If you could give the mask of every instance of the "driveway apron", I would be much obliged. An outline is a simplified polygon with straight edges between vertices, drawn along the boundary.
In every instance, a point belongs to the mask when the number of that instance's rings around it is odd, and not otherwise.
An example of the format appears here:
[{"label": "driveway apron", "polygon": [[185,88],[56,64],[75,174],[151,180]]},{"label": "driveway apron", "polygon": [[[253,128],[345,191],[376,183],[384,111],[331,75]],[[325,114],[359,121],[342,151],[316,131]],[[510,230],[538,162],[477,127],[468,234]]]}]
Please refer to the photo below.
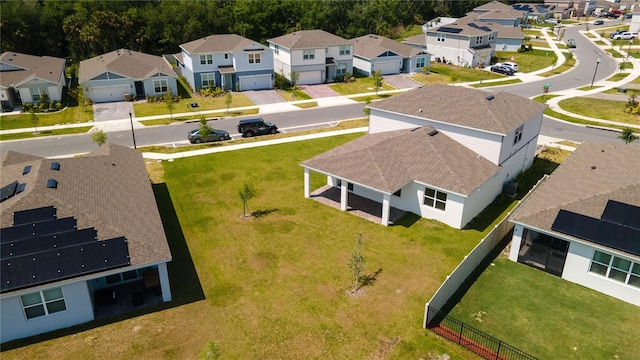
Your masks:
[{"label": "driveway apron", "polygon": [[333,90],[326,84],[319,84],[315,85],[300,85],[301,90],[313,98],[318,98],[331,97],[340,96],[340,94]]},{"label": "driveway apron", "polygon": [[95,104],[93,105],[94,117],[94,121],[103,121],[125,119],[129,119],[129,112],[134,116],[133,111],[132,102],[124,102],[101,103]]},{"label": "driveway apron", "polygon": [[395,74],[393,75],[387,75],[383,76],[383,81],[392,86],[398,89],[416,88],[422,85],[410,79],[408,76],[400,74]]},{"label": "driveway apron", "polygon": [[275,90],[249,90],[241,92],[246,96],[256,105],[262,105],[275,103],[286,102]]}]

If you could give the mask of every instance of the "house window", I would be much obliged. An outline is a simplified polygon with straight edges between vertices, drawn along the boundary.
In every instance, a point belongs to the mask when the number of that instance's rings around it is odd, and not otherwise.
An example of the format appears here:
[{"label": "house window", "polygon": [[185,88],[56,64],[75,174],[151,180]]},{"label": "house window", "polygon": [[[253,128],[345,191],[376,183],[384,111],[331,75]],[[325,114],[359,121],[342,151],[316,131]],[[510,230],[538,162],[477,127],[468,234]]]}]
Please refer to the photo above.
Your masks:
[{"label": "house window", "polygon": [[211,54],[202,54],[204,55],[200,55],[200,64],[202,65],[213,64],[213,55]]},{"label": "house window", "polygon": [[424,58],[417,58],[416,63],[416,67],[417,69],[421,69],[425,67],[426,61],[426,59]]},{"label": "house window", "polygon": [[167,81],[168,80],[154,80],[153,83],[155,93],[162,93],[166,92],[168,88]]},{"label": "house window", "polygon": [[345,63],[337,63],[336,68],[336,75],[339,76],[343,76],[346,74],[347,64]]},{"label": "house window", "polygon": [[495,38],[495,33],[490,33],[488,37],[488,41],[493,41]]},{"label": "house window", "polygon": [[514,145],[518,143],[522,138],[523,129],[523,125],[522,125],[516,129],[514,137],[514,141],[513,143]]},{"label": "house window", "polygon": [[313,60],[315,57],[315,50],[313,49],[309,49],[311,50],[303,50],[303,60]]},{"label": "house window", "polygon": [[589,270],[589,271],[623,283],[631,285],[636,287],[640,287],[640,263],[634,263],[629,260],[601,252],[596,250],[594,253]]},{"label": "house window", "polygon": [[201,74],[201,80],[203,89],[204,88],[211,88],[215,87],[215,74],[211,73],[207,74]]},{"label": "house window", "polygon": [[227,53],[224,54],[224,59],[229,59],[229,54]]},{"label": "house window", "polygon": [[444,211],[446,207],[447,194],[443,192],[434,189],[426,188],[425,187],[424,204],[425,205],[436,208]]},{"label": "house window", "polygon": [[40,101],[43,94],[49,95],[46,88],[31,88],[30,90],[33,101]]},{"label": "house window", "polygon": [[343,45],[339,47],[339,54],[342,55],[349,55],[350,53],[351,47],[348,45]]},{"label": "house window", "polygon": [[401,197],[401,189],[398,190],[391,195],[398,197]]},{"label": "house window", "polygon": [[274,49],[273,47],[274,54],[279,54],[279,46],[280,45],[274,44]]},{"label": "house window", "polygon": [[250,53],[249,52],[248,57],[249,64],[257,64],[261,63],[261,54],[259,53]]},{"label": "house window", "polygon": [[444,42],[446,39],[446,35],[444,34],[437,34],[437,41],[440,42]]},{"label": "house window", "polygon": [[478,45],[482,44],[482,36],[477,36],[475,40],[475,44]]},{"label": "house window", "polygon": [[42,316],[46,316],[58,312],[66,310],[66,306],[63,294],[62,289],[58,287],[21,296],[21,300],[25,315],[27,319],[30,319]]}]

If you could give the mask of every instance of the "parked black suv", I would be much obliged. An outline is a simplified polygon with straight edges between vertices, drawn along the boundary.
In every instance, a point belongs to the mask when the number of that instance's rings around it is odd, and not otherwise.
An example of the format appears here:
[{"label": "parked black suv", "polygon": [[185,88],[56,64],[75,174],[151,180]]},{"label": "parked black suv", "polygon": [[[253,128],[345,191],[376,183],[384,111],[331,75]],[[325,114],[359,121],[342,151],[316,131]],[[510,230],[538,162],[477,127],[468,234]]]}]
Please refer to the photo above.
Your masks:
[{"label": "parked black suv", "polygon": [[266,122],[261,118],[257,118],[255,119],[249,119],[240,121],[237,127],[238,132],[242,134],[243,137],[249,137],[257,135],[272,134],[277,133],[277,127],[274,123]]}]

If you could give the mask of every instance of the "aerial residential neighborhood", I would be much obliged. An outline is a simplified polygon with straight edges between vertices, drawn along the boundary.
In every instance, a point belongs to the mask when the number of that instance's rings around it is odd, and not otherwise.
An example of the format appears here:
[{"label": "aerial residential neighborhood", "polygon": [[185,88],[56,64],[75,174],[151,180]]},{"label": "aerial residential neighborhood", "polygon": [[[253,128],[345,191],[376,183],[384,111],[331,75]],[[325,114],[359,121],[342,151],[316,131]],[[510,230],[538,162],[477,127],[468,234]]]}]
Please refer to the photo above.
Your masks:
[{"label": "aerial residential neighborhood", "polygon": [[640,119],[640,44],[637,39],[640,8],[632,1],[487,1],[442,3],[379,0],[330,3],[318,0],[282,2],[35,2],[26,0],[3,3],[3,31],[0,61],[0,279],[0,338],[2,358],[224,358],[521,359],[573,358],[639,358],[636,329],[640,319]]}]

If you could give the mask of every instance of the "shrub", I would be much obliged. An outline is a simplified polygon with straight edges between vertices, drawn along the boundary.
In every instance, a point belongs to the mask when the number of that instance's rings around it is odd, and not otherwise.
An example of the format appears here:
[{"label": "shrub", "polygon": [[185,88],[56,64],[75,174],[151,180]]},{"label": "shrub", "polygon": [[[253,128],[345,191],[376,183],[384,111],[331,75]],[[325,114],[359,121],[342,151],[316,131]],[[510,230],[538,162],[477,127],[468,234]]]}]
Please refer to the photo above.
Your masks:
[{"label": "shrub", "polygon": [[284,90],[290,88],[291,86],[291,82],[282,74],[275,73],[275,88]]}]

